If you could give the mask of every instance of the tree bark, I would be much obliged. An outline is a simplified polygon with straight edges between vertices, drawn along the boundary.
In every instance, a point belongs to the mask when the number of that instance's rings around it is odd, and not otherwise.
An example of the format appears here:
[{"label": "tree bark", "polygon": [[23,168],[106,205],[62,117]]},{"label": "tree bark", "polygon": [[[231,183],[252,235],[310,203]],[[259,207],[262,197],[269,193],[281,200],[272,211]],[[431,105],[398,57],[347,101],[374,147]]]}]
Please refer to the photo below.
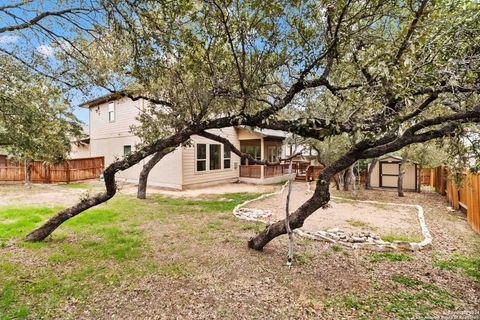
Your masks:
[{"label": "tree bark", "polygon": [[403,153],[401,162],[400,162],[398,179],[397,188],[399,197],[404,197],[403,183],[405,172],[406,163],[407,159],[407,153]]},{"label": "tree bark", "polygon": [[[290,177],[290,176],[292,172],[292,160],[290,160],[289,167],[288,193],[287,194],[285,210],[286,215],[285,220],[285,225],[288,236],[288,243],[287,264],[289,266],[291,266],[293,259],[294,242],[293,237],[292,230],[290,226],[290,215],[289,210],[290,198],[292,190],[292,181]],[[311,182],[307,181],[307,185]]]},{"label": "tree bark", "polygon": [[373,173],[375,167],[378,161],[378,158],[373,158],[370,163],[370,165],[367,174],[365,184],[365,188],[368,190],[372,189],[371,184],[371,177]]},{"label": "tree bark", "polygon": [[162,139],[158,141],[148,149],[134,153],[122,160],[114,162],[107,167],[104,171],[104,176],[106,191],[95,195],[86,199],[82,199],[80,202],[73,206],[63,210],[57,213],[41,226],[32,231],[24,237],[23,241],[42,241],[58,228],[62,223],[88,209],[105,202],[110,199],[116,194],[117,188],[115,178],[115,174],[119,171],[126,170],[139,162],[147,156],[155,152],[160,153],[162,157],[169,153],[173,149],[190,138],[192,132],[188,131],[175,134],[166,139]]},{"label": "tree bark", "polygon": [[148,178],[148,176],[153,167],[163,158],[163,156],[162,152],[157,152],[143,167],[143,168],[139,176],[139,183],[137,193],[137,198],[140,199],[145,199],[146,197],[146,193]]},{"label": "tree bark", "polygon": [[[328,176],[321,174],[317,183],[317,186],[314,193],[310,199],[309,199],[294,212],[289,215],[289,223],[292,230],[303,226],[303,224],[307,217],[320,208],[326,205],[330,201],[329,185],[328,181],[331,176]],[[268,244],[271,240],[280,235],[287,233],[285,218],[265,228],[264,230],[248,241],[248,247],[257,250],[262,250],[266,244]]]},{"label": "tree bark", "polygon": [[336,190],[340,190],[340,183],[338,174],[335,175],[331,178],[334,180],[335,184]]},{"label": "tree bark", "polygon": [[346,171],[345,169],[344,176],[343,191],[349,191],[352,178],[353,172],[353,166],[350,166]]},{"label": "tree bark", "polygon": [[354,165],[352,165],[351,168],[351,170],[349,170],[351,175],[350,174],[350,178],[352,185],[352,193],[353,197],[357,198],[357,189],[356,178],[354,170]]},{"label": "tree bark", "polygon": [[422,177],[422,167],[423,167],[421,163],[419,164],[418,181],[417,193],[421,193],[422,181],[423,180]]},{"label": "tree bark", "polygon": [[26,187],[27,189],[31,189],[31,177],[32,163],[28,160],[26,160],[25,163],[25,181]]},{"label": "tree bark", "polygon": [[107,187],[107,191],[81,201],[77,204],[61,211],[56,214],[40,227],[32,231],[24,237],[23,241],[42,241],[47,237],[65,221],[90,208],[111,199],[116,194],[116,188],[114,176],[114,173],[110,172],[104,172],[105,183]]}]

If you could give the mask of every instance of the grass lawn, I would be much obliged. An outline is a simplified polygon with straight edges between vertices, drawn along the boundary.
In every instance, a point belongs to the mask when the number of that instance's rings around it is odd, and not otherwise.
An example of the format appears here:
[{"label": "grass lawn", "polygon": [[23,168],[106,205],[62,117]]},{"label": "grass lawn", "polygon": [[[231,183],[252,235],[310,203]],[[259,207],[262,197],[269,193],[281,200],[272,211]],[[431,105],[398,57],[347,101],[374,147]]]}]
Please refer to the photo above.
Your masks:
[{"label": "grass lawn", "polygon": [[286,267],[286,242],[284,238],[273,241],[262,253],[246,249],[247,239],[265,227],[261,224],[238,220],[230,212],[239,203],[258,196],[258,194],[236,193],[191,199],[172,198],[156,195],[142,201],[127,195],[117,196],[106,204],[83,213],[64,224],[48,240],[41,243],[24,243],[18,239],[62,207],[0,207],[0,320],[13,319],[85,318],[90,319],[116,318],[141,319],[163,315],[169,318],[284,318],[407,319],[417,315],[439,314],[457,309],[470,310],[479,303],[472,291],[479,289],[479,257],[470,255],[437,256],[421,253],[382,253],[358,252],[325,243],[296,238],[294,267]]},{"label": "grass lawn", "polygon": [[57,185],[62,188],[73,189],[91,189],[91,185],[87,183],[81,183],[75,182],[77,183],[70,183]]}]

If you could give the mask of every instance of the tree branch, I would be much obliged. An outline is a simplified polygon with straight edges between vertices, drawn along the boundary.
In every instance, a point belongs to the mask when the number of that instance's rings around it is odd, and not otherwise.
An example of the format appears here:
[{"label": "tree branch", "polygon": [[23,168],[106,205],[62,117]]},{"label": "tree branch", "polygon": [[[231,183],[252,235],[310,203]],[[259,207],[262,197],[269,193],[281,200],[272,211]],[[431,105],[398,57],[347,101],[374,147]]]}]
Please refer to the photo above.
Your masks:
[{"label": "tree branch", "polygon": [[415,12],[415,16],[411,23],[406,35],[403,40],[401,45],[398,50],[397,53],[393,62],[395,66],[399,61],[400,59],[407,47],[410,39],[416,29],[417,26],[420,19],[423,14],[425,8],[429,1],[430,0],[423,0],[420,4],[420,5],[419,9]]},{"label": "tree branch", "polygon": [[71,9],[60,10],[62,11],[50,12],[46,11],[41,13],[33,18],[23,23],[22,23],[15,25],[8,26],[0,28],[0,33],[15,31],[29,28],[37,24],[42,20],[48,17],[53,16],[62,16],[66,14],[75,13],[87,12],[90,11],[84,8],[69,8]]},{"label": "tree branch", "polygon": [[280,158],[276,161],[272,162],[265,160],[258,160],[251,156],[250,154],[241,152],[240,150],[227,139],[223,137],[204,131],[202,131],[197,134],[208,139],[216,141],[228,146],[234,154],[238,155],[241,158],[249,160],[249,163],[255,163],[255,164],[271,166],[278,165],[285,161],[287,161],[302,155],[302,150],[286,158]]}]

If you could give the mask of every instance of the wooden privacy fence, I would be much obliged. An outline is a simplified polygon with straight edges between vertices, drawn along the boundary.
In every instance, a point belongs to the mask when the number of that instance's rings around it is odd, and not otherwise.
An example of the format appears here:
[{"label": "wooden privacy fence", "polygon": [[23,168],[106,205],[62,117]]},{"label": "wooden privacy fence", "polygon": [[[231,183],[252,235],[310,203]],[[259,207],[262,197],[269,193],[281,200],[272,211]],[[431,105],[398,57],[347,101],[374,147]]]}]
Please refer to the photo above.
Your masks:
[{"label": "wooden privacy fence", "polygon": [[467,220],[470,225],[476,232],[480,233],[480,174],[475,174],[470,172],[464,173],[461,185],[458,189],[456,185],[452,180],[448,178],[448,172],[443,165],[432,170],[432,178],[431,183],[437,192],[443,195],[446,194],[448,202],[456,209],[463,208],[467,213]]},{"label": "wooden privacy fence", "polygon": [[430,185],[431,183],[431,175],[432,169],[430,168],[422,168],[422,169],[420,172],[420,179],[422,185]]},{"label": "wooden privacy fence", "polygon": [[[33,161],[31,169],[31,183],[53,183],[77,181],[98,178],[103,171],[104,167],[104,157],[94,157],[92,158],[87,158],[67,160],[54,164],[48,164],[38,161]],[[25,163],[9,160],[4,156],[0,156],[0,182],[21,182],[25,181]]]}]

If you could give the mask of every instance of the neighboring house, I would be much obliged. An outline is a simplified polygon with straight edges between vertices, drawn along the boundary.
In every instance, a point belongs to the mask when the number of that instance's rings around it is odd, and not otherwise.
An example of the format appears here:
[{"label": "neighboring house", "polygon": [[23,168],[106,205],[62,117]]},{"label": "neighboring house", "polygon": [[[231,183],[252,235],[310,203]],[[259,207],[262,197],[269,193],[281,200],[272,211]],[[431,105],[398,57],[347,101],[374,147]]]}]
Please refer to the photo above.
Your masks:
[{"label": "neighboring house", "polygon": [[[398,177],[400,169],[400,163],[403,158],[396,156],[386,156],[379,159],[373,170],[371,178],[371,187],[390,188],[398,188]],[[418,178],[419,170],[416,162],[411,161],[407,161],[403,184],[404,190],[411,190],[417,191],[418,185]],[[368,168],[371,167],[369,163]]]},{"label": "neighboring house", "polygon": [[[192,142],[191,146],[179,147],[174,151],[163,158],[150,172],[148,182],[152,185],[176,189],[184,189],[217,183],[241,181],[265,184],[279,182],[288,179],[287,171],[281,166],[268,167],[249,164],[247,160],[242,160],[225,146],[217,142],[196,135],[191,138]],[[106,165],[133,152],[140,139],[130,132],[130,127],[137,123],[136,117],[142,109],[148,106],[148,102],[141,99],[136,101],[126,98],[113,95],[107,95],[96,99],[85,102],[79,106],[89,109],[89,119],[88,148],[82,145],[82,152],[75,148],[72,158],[78,155],[91,157],[104,156]],[[272,161],[283,155],[283,141],[286,137],[284,132],[272,130],[254,131],[238,127],[222,128],[208,131],[227,138],[242,151],[250,154],[257,159],[266,159]],[[138,182],[138,178],[143,166],[150,158],[150,156],[136,165],[117,174],[117,178],[132,182]]]}]

